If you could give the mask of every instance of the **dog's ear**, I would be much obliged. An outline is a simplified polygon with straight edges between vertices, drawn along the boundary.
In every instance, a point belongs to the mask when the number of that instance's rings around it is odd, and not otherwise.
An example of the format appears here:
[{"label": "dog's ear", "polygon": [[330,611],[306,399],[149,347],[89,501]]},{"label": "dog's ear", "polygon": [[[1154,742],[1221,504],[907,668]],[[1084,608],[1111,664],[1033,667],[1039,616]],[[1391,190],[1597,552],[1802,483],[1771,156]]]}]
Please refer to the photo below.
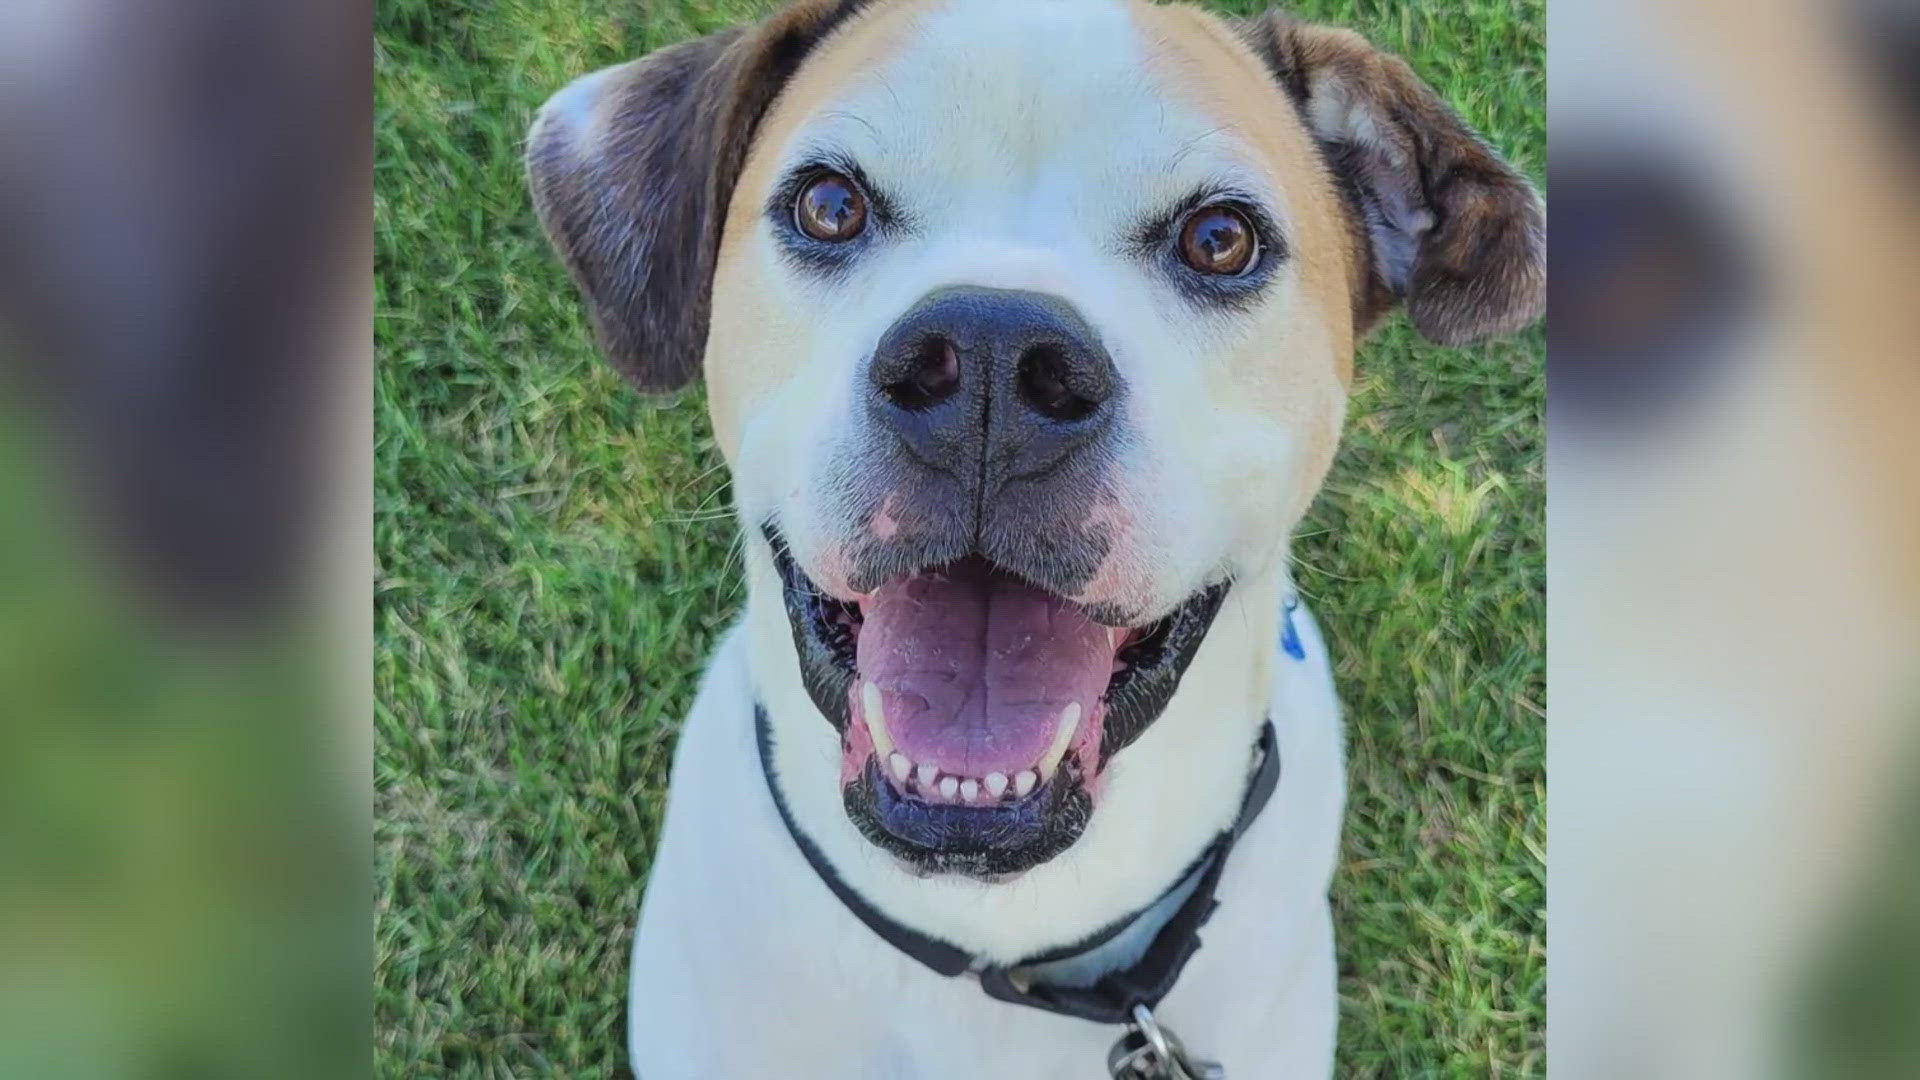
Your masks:
[{"label": "dog's ear", "polygon": [[1395,301],[1404,301],[1413,325],[1428,339],[1452,346],[1516,331],[1539,318],[1545,307],[1545,211],[1532,185],[1483,143],[1403,60],[1380,51],[1352,31],[1303,23],[1275,11],[1243,23],[1243,37],[1269,68],[1321,146],[1346,201],[1370,265],[1355,290],[1355,330],[1365,334]]},{"label": "dog's ear", "polygon": [[712,277],[726,211],[755,130],[767,109],[806,56],[836,26],[860,8],[862,0],[802,0],[749,27],[732,28],[582,77],[553,96],[541,109],[528,136],[527,167],[538,217],[587,301],[598,342],[614,366],[640,388],[651,391],[677,390],[699,376],[709,320]]}]

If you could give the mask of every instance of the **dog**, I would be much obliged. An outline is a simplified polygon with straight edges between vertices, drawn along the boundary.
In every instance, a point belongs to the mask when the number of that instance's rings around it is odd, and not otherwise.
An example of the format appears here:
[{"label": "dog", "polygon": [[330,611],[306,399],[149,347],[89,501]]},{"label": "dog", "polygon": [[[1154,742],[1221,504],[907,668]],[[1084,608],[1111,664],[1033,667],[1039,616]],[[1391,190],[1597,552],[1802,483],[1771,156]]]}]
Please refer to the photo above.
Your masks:
[{"label": "dog", "polygon": [[666,817],[634,941],[628,1046],[639,1077],[1211,1076],[1326,1076],[1332,1067],[1337,995],[1328,897],[1345,795],[1338,707],[1322,635],[1288,583],[1288,538],[1324,479],[1340,435],[1356,343],[1396,304],[1429,340],[1462,344],[1525,328],[1544,308],[1544,208],[1536,192],[1401,62],[1352,33],[1270,13],[1236,23],[1190,7],[1111,0],[802,0],[765,18],[580,78],[543,105],[528,137],[529,181],[544,229],[583,294],[601,349],[643,391],[672,391],[702,375],[746,543],[746,608],[715,653],[676,749]]}]

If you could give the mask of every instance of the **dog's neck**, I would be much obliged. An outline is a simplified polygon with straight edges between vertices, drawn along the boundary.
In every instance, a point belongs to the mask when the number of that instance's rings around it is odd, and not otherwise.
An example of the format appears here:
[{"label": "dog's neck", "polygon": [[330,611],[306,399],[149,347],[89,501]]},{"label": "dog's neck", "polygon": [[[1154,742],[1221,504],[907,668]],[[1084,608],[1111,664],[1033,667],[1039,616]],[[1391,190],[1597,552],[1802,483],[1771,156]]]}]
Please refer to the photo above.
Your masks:
[{"label": "dog's neck", "polygon": [[1278,575],[1236,582],[1165,712],[1107,766],[1104,791],[1082,836],[1061,855],[1007,882],[989,883],[954,875],[920,875],[883,853],[858,832],[842,806],[840,735],[820,714],[801,683],[797,658],[773,569],[769,565],[751,567],[746,623],[756,692],[769,717],[775,780],[798,830],[813,841],[842,880],[889,919],[996,963],[1012,963],[1083,938],[1142,908],[1166,890],[1237,815],[1252,748],[1271,705],[1282,586]]}]

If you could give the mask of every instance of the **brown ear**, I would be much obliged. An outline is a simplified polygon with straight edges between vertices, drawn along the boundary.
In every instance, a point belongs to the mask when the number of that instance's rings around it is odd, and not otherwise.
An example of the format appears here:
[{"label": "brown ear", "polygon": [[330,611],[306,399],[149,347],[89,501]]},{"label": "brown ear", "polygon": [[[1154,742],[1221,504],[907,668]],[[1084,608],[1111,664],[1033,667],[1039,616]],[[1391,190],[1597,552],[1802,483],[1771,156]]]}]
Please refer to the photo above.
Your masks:
[{"label": "brown ear", "polygon": [[1292,99],[1320,145],[1349,206],[1366,257],[1355,278],[1356,330],[1367,332],[1394,302],[1404,300],[1411,321],[1426,338],[1450,346],[1518,331],[1539,318],[1545,307],[1545,210],[1532,186],[1493,151],[1399,58],[1379,51],[1351,31],[1302,23],[1275,11],[1245,23],[1244,36]]},{"label": "brown ear", "polygon": [[538,218],[586,299],[597,339],[613,365],[639,387],[651,391],[677,390],[699,376],[707,333],[713,270],[729,201],[758,122],[802,61],[832,29],[860,8],[864,0],[803,0],[752,26],[720,31],[578,79],[543,105],[528,135],[527,166]]}]

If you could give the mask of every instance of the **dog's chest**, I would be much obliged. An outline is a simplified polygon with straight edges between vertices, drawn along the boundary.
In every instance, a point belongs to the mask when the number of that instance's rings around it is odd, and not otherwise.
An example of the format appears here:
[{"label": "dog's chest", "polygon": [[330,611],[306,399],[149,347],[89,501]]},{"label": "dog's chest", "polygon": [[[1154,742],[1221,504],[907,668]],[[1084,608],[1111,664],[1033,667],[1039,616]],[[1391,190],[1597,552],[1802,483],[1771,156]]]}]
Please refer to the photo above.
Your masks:
[{"label": "dog's chest", "polygon": [[[877,936],[830,893],[802,856],[766,796],[750,723],[752,700],[738,633],[722,649],[682,734],[662,842],[650,879],[635,946],[629,1031],[636,1075],[644,1077],[814,1076],[835,1077],[1106,1076],[1107,1052],[1123,1030],[993,1000],[970,977],[941,978]],[[1233,856],[1217,896],[1221,904],[1200,932],[1203,944],[1157,1013],[1198,1055],[1226,1062],[1229,1076],[1325,1075],[1334,1019],[1333,968],[1325,889],[1337,835],[1341,788],[1336,713],[1317,630],[1307,621],[1299,627],[1315,678],[1283,687],[1273,703],[1281,740],[1284,780]],[[1289,659],[1301,645],[1281,642]]]}]

